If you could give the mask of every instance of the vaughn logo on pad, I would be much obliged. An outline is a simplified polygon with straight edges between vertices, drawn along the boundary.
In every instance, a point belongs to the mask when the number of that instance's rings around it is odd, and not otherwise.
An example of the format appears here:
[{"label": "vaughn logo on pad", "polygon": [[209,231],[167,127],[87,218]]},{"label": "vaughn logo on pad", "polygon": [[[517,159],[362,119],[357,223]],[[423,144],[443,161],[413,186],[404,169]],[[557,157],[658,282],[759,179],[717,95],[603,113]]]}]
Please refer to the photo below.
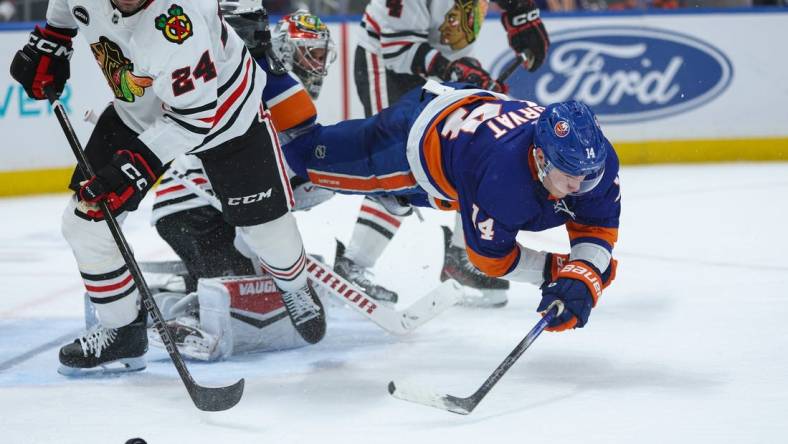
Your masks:
[{"label": "vaughn logo on pad", "polygon": [[[551,34],[551,45],[546,62],[536,73],[528,73],[519,68],[510,79],[510,96],[529,99],[545,104],[572,99],[583,101],[593,108],[600,121],[608,123],[624,123],[666,117],[692,109],[713,99],[723,92],[731,82],[733,71],[730,61],[720,50],[705,41],[670,30],[610,26],[573,29]],[[495,66],[504,66],[512,60],[511,50],[496,59]]]}]

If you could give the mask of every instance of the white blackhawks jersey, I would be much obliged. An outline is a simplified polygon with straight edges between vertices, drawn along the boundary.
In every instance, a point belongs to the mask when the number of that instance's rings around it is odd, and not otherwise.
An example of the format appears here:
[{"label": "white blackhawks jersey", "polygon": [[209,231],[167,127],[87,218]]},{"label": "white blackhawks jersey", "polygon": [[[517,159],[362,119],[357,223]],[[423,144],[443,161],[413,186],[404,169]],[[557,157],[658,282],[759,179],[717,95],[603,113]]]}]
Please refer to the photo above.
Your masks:
[{"label": "white blackhawks jersey", "polygon": [[413,73],[415,66],[428,67],[438,52],[451,60],[470,55],[474,45],[467,40],[474,40],[460,24],[460,14],[467,11],[467,5],[473,3],[480,4],[480,24],[487,9],[487,0],[479,0],[475,2],[471,0],[370,0],[362,18],[359,45],[371,52],[381,55],[385,68],[400,73]]},{"label": "white blackhawks jersey", "polygon": [[126,16],[113,7],[110,0],[49,0],[47,22],[55,27],[77,29],[87,42],[114,95],[114,106],[123,122],[138,134],[141,141],[165,163],[182,153],[204,151],[245,133],[260,110],[262,92],[266,79],[237,34],[219,17],[217,0],[150,0],[139,12]]}]

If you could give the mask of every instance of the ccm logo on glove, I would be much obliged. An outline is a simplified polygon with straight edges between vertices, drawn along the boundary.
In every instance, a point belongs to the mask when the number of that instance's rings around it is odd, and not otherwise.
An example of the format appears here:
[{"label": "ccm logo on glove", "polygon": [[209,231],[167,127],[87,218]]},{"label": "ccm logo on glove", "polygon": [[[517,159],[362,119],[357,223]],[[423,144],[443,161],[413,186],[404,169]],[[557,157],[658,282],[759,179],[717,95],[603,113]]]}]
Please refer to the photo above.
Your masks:
[{"label": "ccm logo on glove", "polygon": [[51,54],[57,57],[61,57],[66,59],[70,59],[73,53],[73,49],[62,44],[61,44],[47,40],[36,34],[30,34],[28,44],[43,53]]},{"label": "ccm logo on glove", "polygon": [[520,26],[534,20],[538,19],[540,17],[540,13],[539,9],[534,9],[536,10],[529,11],[511,18],[511,24],[514,26]]},{"label": "ccm logo on glove", "polygon": [[148,181],[143,176],[138,169],[134,167],[131,163],[124,163],[120,168],[123,173],[133,181],[135,181],[136,186],[139,191],[143,191],[148,185]]}]

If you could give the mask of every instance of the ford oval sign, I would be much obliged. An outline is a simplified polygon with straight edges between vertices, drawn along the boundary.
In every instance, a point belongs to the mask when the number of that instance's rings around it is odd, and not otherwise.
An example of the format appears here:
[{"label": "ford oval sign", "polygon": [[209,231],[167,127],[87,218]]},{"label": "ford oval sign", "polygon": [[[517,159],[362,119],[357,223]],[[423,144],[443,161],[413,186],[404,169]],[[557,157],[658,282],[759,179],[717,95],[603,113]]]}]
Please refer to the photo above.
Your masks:
[{"label": "ford oval sign", "polygon": [[[672,31],[649,28],[623,27],[595,27],[575,29],[551,34],[551,44],[547,59],[541,68],[533,74],[519,68],[508,80],[512,97],[535,99],[544,104],[573,99],[582,101],[590,105],[602,122],[613,123],[633,122],[670,116],[692,109],[714,98],[724,91],[731,82],[733,70],[730,61],[720,50],[696,38]],[[495,65],[498,69],[512,61],[513,54],[508,51],[496,60]]]}]

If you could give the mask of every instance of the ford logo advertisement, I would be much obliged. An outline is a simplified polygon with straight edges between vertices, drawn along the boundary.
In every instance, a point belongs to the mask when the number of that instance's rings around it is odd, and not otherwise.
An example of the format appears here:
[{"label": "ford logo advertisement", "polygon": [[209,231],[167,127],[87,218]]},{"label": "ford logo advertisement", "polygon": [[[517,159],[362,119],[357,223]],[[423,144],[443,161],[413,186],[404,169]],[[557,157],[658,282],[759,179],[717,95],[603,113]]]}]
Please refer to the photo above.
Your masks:
[{"label": "ford logo advertisement", "polygon": [[[544,104],[573,99],[583,101],[592,107],[600,120],[607,123],[628,123],[671,116],[695,108],[717,97],[729,86],[734,72],[730,61],[719,49],[699,39],[672,31],[649,28],[607,26],[575,29],[551,34],[551,45],[545,62],[534,74],[518,68],[508,80],[512,97],[535,99]],[[514,60],[512,52],[507,51],[494,62],[494,73]]]}]

